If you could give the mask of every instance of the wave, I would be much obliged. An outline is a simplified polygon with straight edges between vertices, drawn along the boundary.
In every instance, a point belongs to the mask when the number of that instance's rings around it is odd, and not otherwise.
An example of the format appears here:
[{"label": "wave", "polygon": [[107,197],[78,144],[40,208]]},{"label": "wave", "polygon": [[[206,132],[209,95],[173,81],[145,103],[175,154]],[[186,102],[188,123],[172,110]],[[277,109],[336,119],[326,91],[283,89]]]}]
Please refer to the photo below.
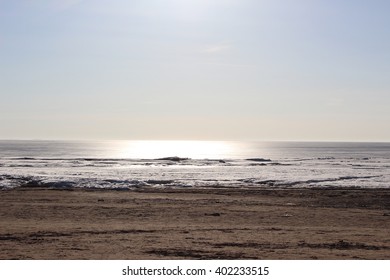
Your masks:
[{"label": "wave", "polygon": [[248,158],[245,160],[249,161],[262,162],[271,162],[271,159],[259,158]]},{"label": "wave", "polygon": [[268,187],[281,187],[285,188],[298,187],[309,187],[313,185],[317,185],[320,184],[323,188],[325,185],[321,183],[335,182],[348,181],[348,180],[353,181],[366,179],[379,178],[383,175],[379,175],[375,176],[343,176],[335,178],[312,179],[306,180],[289,181],[283,180],[269,179],[263,180],[259,180],[255,178],[249,178],[237,180],[243,183],[248,184],[258,185]]},{"label": "wave", "polygon": [[343,176],[335,178],[314,179],[299,181],[283,182],[279,184],[281,186],[290,187],[298,185],[301,186],[307,186],[313,184],[325,183],[330,182],[338,182],[351,180],[352,181],[360,180],[365,179],[379,178],[383,176],[381,175],[376,175],[374,176]]},{"label": "wave", "polygon": [[155,159],[157,160],[172,161],[177,162],[190,160],[190,158],[185,158],[174,156],[172,157],[166,157]]},{"label": "wave", "polygon": [[[83,178],[74,180],[67,178],[62,179],[8,176],[0,176],[0,189],[5,190],[19,188],[27,188],[32,189],[36,188],[53,189],[87,189],[92,190],[97,189],[124,190],[133,190],[141,188],[252,188],[256,187],[265,188],[304,188],[327,187],[348,186],[363,187],[357,181],[370,179],[382,177],[380,176],[349,176],[334,178],[314,179],[295,181],[272,179],[266,179],[262,180],[257,178],[230,179],[224,179],[220,180],[216,179],[192,180],[178,179],[151,179],[143,180],[131,179],[133,180],[105,179],[106,180]],[[340,185],[344,181],[350,181],[353,185]],[[335,184],[326,184],[328,183],[337,183]]]},{"label": "wave", "polygon": [[239,158],[195,159],[184,157],[173,156],[153,159],[127,159],[78,157],[68,158],[59,157],[55,158],[26,157],[10,158],[0,158],[0,189],[9,189],[21,187],[30,188],[39,188],[68,189],[75,188],[98,189],[119,189],[128,190],[147,187],[170,188],[190,187],[199,188],[227,187],[244,188],[248,187],[297,188],[306,187],[313,188],[327,186],[345,186],[380,187],[390,188],[390,174],[389,169],[390,159],[384,158],[366,159],[362,155],[353,159],[348,156],[340,159],[333,157],[313,157],[309,159],[274,159],[258,157]]}]

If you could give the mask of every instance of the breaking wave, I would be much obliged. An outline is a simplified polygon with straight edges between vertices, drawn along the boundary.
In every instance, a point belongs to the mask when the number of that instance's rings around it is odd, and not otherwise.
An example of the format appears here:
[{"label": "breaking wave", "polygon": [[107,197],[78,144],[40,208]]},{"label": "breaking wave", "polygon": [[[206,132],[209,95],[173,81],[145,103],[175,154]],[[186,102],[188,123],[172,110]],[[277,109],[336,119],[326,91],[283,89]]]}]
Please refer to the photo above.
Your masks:
[{"label": "breaking wave", "polygon": [[[234,153],[230,152],[206,153],[205,158],[193,158],[197,156],[190,151],[174,154],[156,153],[148,154],[148,158],[115,158],[113,153],[104,153],[104,149],[95,143],[41,142],[25,142],[0,141],[0,189],[4,190],[16,188],[36,188],[67,189],[80,188],[93,190],[98,189],[133,190],[141,188],[307,188],[330,187],[390,188],[390,144],[386,143],[361,144],[357,143],[282,143],[265,146],[258,143],[238,143],[235,147],[243,148]],[[218,145],[213,145],[213,150]]]}]

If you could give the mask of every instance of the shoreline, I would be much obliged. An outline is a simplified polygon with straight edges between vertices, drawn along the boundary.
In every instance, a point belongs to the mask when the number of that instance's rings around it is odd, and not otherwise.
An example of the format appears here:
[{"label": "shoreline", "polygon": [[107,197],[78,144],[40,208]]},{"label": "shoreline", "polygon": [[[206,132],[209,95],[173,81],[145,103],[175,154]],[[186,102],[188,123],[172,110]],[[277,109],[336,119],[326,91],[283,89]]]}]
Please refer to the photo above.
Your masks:
[{"label": "shoreline", "polygon": [[0,218],[0,259],[283,259],[390,259],[390,189],[360,189],[342,188],[320,189],[255,189],[211,188],[165,189],[149,188],[130,191],[65,189],[61,190],[38,188],[17,188],[1,191]]}]

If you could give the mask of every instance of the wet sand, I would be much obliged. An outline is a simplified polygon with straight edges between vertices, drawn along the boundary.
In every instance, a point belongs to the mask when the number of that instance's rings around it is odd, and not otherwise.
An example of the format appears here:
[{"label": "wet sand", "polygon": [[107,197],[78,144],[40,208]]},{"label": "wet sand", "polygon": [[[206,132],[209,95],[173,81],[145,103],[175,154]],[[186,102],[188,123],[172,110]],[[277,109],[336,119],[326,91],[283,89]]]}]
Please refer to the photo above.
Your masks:
[{"label": "wet sand", "polygon": [[55,190],[31,188],[0,191],[0,259],[286,259],[390,259],[390,190],[332,189],[243,190],[223,189],[147,189],[136,191],[117,191]]}]

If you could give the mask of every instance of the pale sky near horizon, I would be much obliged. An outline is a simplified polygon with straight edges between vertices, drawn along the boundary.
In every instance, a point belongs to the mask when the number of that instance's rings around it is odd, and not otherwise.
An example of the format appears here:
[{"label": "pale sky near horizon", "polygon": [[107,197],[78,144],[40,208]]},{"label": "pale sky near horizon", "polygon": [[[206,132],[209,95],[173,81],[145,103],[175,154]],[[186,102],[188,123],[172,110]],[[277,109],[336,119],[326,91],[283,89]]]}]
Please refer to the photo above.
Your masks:
[{"label": "pale sky near horizon", "polygon": [[0,0],[0,139],[163,139],[246,140],[390,141],[390,1],[384,0],[293,0],[85,0]]}]

